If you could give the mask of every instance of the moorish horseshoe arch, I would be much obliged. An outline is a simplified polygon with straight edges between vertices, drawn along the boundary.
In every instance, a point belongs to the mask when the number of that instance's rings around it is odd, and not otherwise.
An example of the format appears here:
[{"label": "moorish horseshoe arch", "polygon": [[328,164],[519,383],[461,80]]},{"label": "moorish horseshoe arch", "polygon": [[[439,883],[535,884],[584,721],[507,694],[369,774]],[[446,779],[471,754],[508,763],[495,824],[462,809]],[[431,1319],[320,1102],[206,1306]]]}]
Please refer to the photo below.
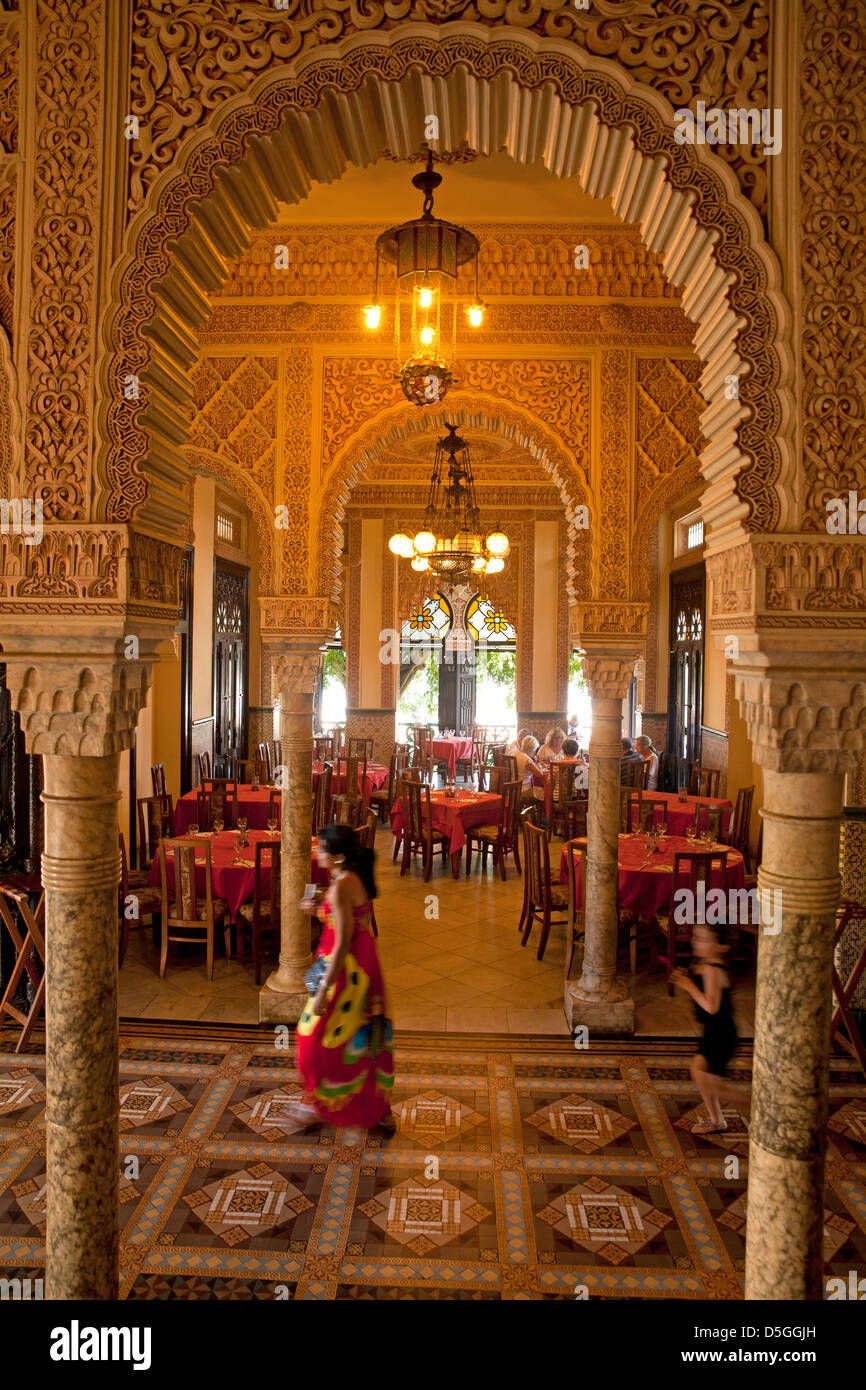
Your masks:
[{"label": "moorish horseshoe arch", "polygon": [[510,439],[525,448],[542,465],[559,491],[568,521],[577,505],[585,505],[589,511],[590,529],[579,531],[569,528],[567,589],[570,602],[589,596],[591,565],[590,543],[594,500],[583,470],[556,433],[525,408],[498,400],[494,395],[462,392],[458,389],[449,393],[449,404],[429,413],[405,402],[392,406],[366,421],[337,454],[328,472],[315,529],[319,556],[317,573],[318,593],[331,594],[334,602],[338,602],[341,582],[340,556],[342,551],[340,528],[351,491],[381,451],[417,433],[444,433],[446,419],[463,427],[482,428]]},{"label": "moorish horseshoe arch", "polygon": [[[764,531],[793,527],[799,508],[792,441],[784,434],[793,415],[792,360],[783,336],[792,316],[780,289],[780,271],[757,218],[723,161],[706,148],[676,144],[669,103],[606,60],[530,31],[457,23],[355,35],[267,73],[212,114],[200,132],[186,139],[173,168],[158,177],[127,233],[127,250],[111,277],[113,306],[105,316],[97,385],[100,444],[96,460],[95,516],[110,523],[134,519],[168,538],[185,512],[185,471],[178,443],[187,431],[184,413],[195,333],[208,316],[207,294],[221,283],[227,262],[247,248],[250,231],[275,219],[277,200],[296,201],[315,180],[331,182],[351,163],[365,168],[384,152],[409,156],[423,141],[424,115],[432,105],[440,119],[441,150],[467,143],[484,155],[503,148],[521,163],[540,159],[556,175],[577,177],[587,194],[610,199],[617,216],[640,225],[645,245],[661,255],[666,278],[683,291],[683,310],[699,324],[694,347],[705,364],[699,387],[709,406],[702,416],[705,520],[723,543],[747,528]],[[131,371],[143,378],[146,401],[124,401],[121,378]],[[730,374],[740,380],[739,399],[728,399],[723,385]]]}]

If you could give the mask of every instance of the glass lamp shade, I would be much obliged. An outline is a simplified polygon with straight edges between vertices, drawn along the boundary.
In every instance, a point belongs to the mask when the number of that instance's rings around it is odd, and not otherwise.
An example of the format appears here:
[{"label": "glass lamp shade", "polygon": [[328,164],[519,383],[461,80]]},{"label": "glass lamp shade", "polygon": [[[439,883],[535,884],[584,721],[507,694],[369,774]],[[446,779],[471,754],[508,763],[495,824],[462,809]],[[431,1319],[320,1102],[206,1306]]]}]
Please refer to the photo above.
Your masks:
[{"label": "glass lamp shade", "polygon": [[478,555],[473,562],[472,567],[473,572],[478,573],[485,571],[487,562],[483,555]]},{"label": "glass lamp shade", "polygon": [[485,544],[487,549],[492,555],[504,557],[509,553],[510,545],[508,538],[503,532],[496,530],[487,535]]},{"label": "glass lamp shade", "polygon": [[484,314],[483,306],[477,303],[469,306],[467,310],[467,315],[469,322],[472,327],[478,327],[482,325]]},{"label": "glass lamp shade", "polygon": [[434,290],[429,286],[423,285],[418,290],[420,308],[428,308],[432,306]]},{"label": "glass lamp shade", "polygon": [[487,574],[493,574],[501,572],[504,568],[504,560],[498,556],[493,556],[485,563],[484,572]]},{"label": "glass lamp shade", "polygon": [[453,538],[453,545],[455,549],[465,552],[470,552],[480,551],[480,539],[472,531],[458,531]]},{"label": "glass lamp shade", "polygon": [[374,330],[378,328],[381,321],[382,309],[380,305],[374,304],[370,304],[365,306],[363,311],[365,320],[365,326],[369,329]]},{"label": "glass lamp shade", "polygon": [[454,381],[451,371],[440,358],[433,358],[417,354],[408,360],[396,375],[404,394],[411,403],[420,406],[435,404],[441,401]]},{"label": "glass lamp shade", "polygon": [[411,568],[417,572],[425,572],[429,567],[429,563],[426,557],[422,555],[415,555],[411,561]]},{"label": "glass lamp shade", "polygon": [[436,547],[436,537],[432,532],[421,530],[414,538],[414,549],[419,555],[426,556],[432,553]]},{"label": "glass lamp shade", "polygon": [[390,538],[389,543],[389,549],[393,555],[403,558],[411,558],[413,554],[413,546],[411,538],[407,535],[403,533],[397,533]]}]

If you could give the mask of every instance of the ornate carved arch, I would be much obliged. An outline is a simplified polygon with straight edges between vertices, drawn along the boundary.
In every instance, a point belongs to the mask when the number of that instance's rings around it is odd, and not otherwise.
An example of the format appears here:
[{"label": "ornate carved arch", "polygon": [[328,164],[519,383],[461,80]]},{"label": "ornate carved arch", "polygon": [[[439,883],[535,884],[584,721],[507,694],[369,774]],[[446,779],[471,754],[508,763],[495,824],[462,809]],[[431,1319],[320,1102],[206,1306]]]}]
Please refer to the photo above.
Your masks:
[{"label": "ornate carved arch", "polygon": [[664,476],[657,484],[647,499],[637,519],[632,545],[632,560],[631,569],[635,600],[647,602],[650,598],[649,552],[653,531],[663,511],[677,498],[685,498],[694,490],[698,489],[701,482],[700,471],[696,465],[689,463]]},{"label": "ornate carved arch", "polygon": [[465,427],[483,428],[516,441],[541,463],[560,492],[568,521],[573,522],[577,505],[587,506],[590,523],[588,530],[569,527],[568,571],[568,592],[570,600],[589,595],[593,503],[585,472],[561,440],[547,425],[525,409],[487,394],[456,391],[449,393],[448,405],[434,411],[421,411],[407,402],[376,413],[338,452],[327,474],[317,519],[311,519],[311,533],[316,535],[319,560],[314,582],[321,594],[330,594],[337,603],[342,583],[340,528],[351,490],[381,451],[418,432],[444,432],[446,419]]},{"label": "ornate carved arch", "polygon": [[184,455],[192,467],[223,477],[247,502],[255,520],[258,539],[260,564],[259,581],[260,591],[264,594],[272,592],[276,577],[274,562],[274,514],[270,503],[249,475],[240,467],[221,455],[197,447],[185,446]]},{"label": "ornate carved arch", "polygon": [[[206,294],[224,277],[226,263],[248,246],[250,228],[273,220],[277,198],[296,201],[315,179],[331,181],[351,162],[364,168],[388,149],[404,156],[422,144],[424,113],[435,104],[445,149],[465,143],[484,154],[503,148],[522,163],[540,159],[560,177],[576,176],[590,195],[610,198],[617,216],[640,224],[646,245],[663,256],[665,275],[684,292],[683,308],[699,325],[694,345],[706,364],[700,386],[709,405],[702,422],[708,442],[702,464],[714,469],[714,485],[704,516],[720,538],[725,531],[778,529],[792,521],[794,459],[782,423],[790,418],[790,359],[777,349],[790,315],[780,291],[777,262],[764,241],[757,214],[739,191],[725,163],[706,149],[675,143],[669,103],[615,66],[557,39],[502,27],[408,24],[392,31],[353,35],[334,46],[305,53],[218,108],[153,185],[128,234],[128,252],[114,275],[115,310],[107,315],[100,377],[102,444],[97,462],[97,515],[110,521],[139,517],[167,530],[167,489],[162,489],[158,514],[147,498],[148,453],[152,448],[163,466],[184,434],[184,404],[177,394],[194,357],[193,334],[207,314]],[[119,378],[133,370],[147,383],[147,403],[124,402]],[[727,400],[723,383],[732,373],[740,378],[739,399]],[[177,503],[182,513],[183,469],[178,459]]]}]

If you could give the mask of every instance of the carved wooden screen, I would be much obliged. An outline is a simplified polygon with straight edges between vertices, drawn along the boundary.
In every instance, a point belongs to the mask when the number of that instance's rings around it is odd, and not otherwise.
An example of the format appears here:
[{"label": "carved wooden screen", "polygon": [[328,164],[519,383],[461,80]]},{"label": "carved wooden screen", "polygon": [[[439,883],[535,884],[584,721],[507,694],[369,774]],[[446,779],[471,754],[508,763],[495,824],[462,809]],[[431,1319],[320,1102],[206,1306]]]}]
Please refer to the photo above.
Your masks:
[{"label": "carved wooden screen", "polygon": [[668,747],[675,787],[688,784],[690,764],[700,761],[703,702],[705,599],[705,566],[700,565],[671,576],[670,625],[670,662]]},{"label": "carved wooden screen", "polygon": [[219,769],[222,775],[232,775],[234,759],[246,757],[248,692],[247,685],[248,657],[248,601],[249,569],[218,558],[215,563],[214,608],[214,713],[215,723],[214,746],[215,773]]}]

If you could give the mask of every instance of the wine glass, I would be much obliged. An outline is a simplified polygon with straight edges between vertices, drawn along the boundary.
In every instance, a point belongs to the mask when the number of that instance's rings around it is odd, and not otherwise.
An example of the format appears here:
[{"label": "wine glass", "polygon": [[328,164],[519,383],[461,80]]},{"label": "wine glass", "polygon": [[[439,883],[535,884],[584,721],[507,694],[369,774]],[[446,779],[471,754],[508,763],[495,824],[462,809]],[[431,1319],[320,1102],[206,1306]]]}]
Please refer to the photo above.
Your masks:
[{"label": "wine glass", "polygon": [[693,822],[689,822],[686,829],[686,838],[690,845],[693,845],[695,841],[697,833],[696,828]]},{"label": "wine glass", "polygon": [[197,823],[193,822],[194,823],[190,823],[188,830],[188,835],[191,837],[197,836],[199,832],[199,827]]},{"label": "wine glass", "polygon": [[220,815],[215,815],[213,819],[213,829],[216,835],[222,832],[224,825],[224,818]]},{"label": "wine glass", "polygon": [[267,828],[270,834],[274,834],[277,829],[277,821],[274,815],[268,817],[267,822]]},{"label": "wine glass", "polygon": [[248,828],[248,818],[245,816],[239,816],[237,820],[237,828],[241,834],[245,836]]}]

